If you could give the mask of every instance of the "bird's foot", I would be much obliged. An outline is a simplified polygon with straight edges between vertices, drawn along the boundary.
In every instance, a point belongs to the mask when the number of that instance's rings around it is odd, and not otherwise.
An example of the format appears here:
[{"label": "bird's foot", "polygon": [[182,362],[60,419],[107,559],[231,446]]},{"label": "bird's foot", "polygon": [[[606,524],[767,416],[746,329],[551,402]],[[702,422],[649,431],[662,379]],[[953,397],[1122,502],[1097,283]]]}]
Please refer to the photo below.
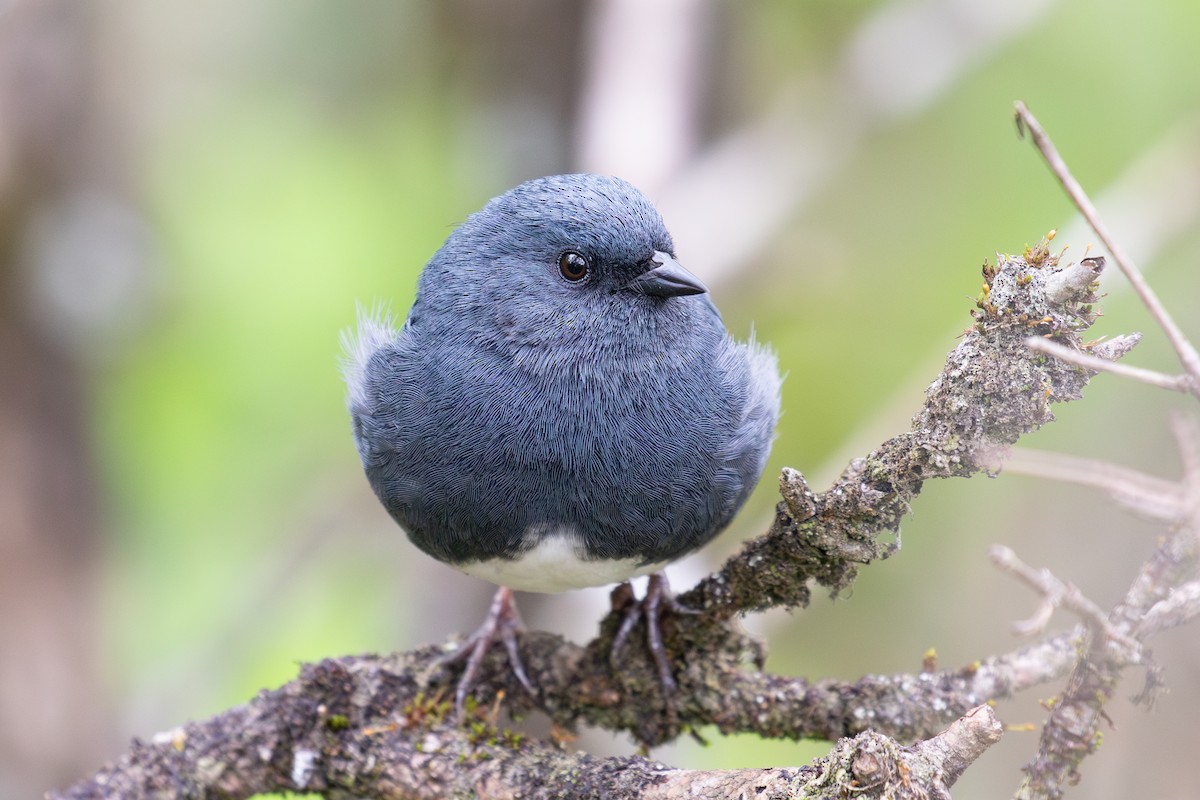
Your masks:
[{"label": "bird's foot", "polygon": [[662,617],[665,612],[693,615],[701,612],[678,603],[671,593],[665,573],[659,572],[650,576],[645,596],[639,601],[633,599],[631,586],[627,583],[621,584],[613,593],[614,604],[619,603],[626,607],[625,616],[613,640],[610,656],[610,661],[615,668],[618,655],[638,621],[644,618],[646,622],[646,643],[655,663],[663,693],[669,699],[677,689],[670,660],[664,644],[662,630]]},{"label": "bird's foot", "polygon": [[519,651],[517,635],[526,630],[516,607],[512,590],[506,587],[499,587],[483,624],[458,650],[444,658],[442,664],[449,665],[467,661],[455,691],[455,708],[458,719],[463,719],[467,695],[479,676],[483,661],[490,647],[498,641],[503,643],[514,675],[535,701],[537,696],[524,668]]}]

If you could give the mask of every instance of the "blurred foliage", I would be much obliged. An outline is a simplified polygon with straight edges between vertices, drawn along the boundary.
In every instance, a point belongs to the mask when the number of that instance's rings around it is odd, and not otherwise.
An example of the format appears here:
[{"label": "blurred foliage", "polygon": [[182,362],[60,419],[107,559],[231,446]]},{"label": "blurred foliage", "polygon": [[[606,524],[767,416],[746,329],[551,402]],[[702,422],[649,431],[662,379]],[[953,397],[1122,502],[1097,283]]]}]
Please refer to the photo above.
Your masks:
[{"label": "blurred foliage", "polygon": [[[353,326],[356,306],[387,297],[402,314],[424,260],[464,212],[448,174],[444,133],[435,112],[384,114],[346,128],[266,98],[249,98],[163,142],[148,174],[148,195],[156,216],[168,286],[152,336],[145,337],[104,377],[98,420],[120,518],[116,528],[123,554],[120,619],[126,656],[150,649],[181,647],[247,612],[234,604],[252,594],[244,588],[281,540],[313,524],[303,516],[318,509],[305,499],[321,480],[352,480],[358,471],[343,407],[339,334]],[[291,647],[323,629],[334,641],[307,646],[283,662],[238,679],[237,694],[287,678],[297,657],[315,658],[348,646],[379,621],[352,609],[371,599],[361,578],[347,575],[336,587],[316,583],[288,596],[293,612],[273,618],[265,653]]]},{"label": "blurred foliage", "polygon": [[[353,325],[356,306],[382,300],[403,316],[422,264],[457,223],[511,178],[489,150],[490,119],[467,103],[473,74],[452,68],[460,43],[445,38],[447,13],[424,3],[226,3],[182,21],[153,4],[125,2],[131,48],[124,58],[153,113],[138,175],[158,243],[160,290],[147,327],[97,368],[95,425],[110,502],[113,547],[107,573],[112,683],[135,732],[211,713],[292,677],[299,659],[413,646],[408,616],[438,604],[413,596],[439,568],[408,547],[366,490],[349,437],[338,366],[340,333]],[[1028,144],[1017,141],[1009,116],[1013,99],[1023,98],[1041,118],[1085,185],[1097,192],[1200,102],[1194,39],[1200,7],[1185,0],[1148,5],[1070,0],[970,72],[920,115],[876,131],[768,250],[756,270],[716,293],[731,329],[772,343],[788,376],[778,446],[754,501],[722,546],[754,534],[774,501],[776,470],[786,462],[812,475],[838,469],[846,441],[901,430],[967,317],[982,261],[996,250],[1017,251],[1069,217],[1069,206]],[[1028,610],[1029,598],[986,570],[984,547],[1033,526],[1076,530],[1109,515],[1085,492],[1056,487],[1068,520],[1022,478],[930,486],[904,531],[903,555],[867,570],[848,603],[818,602],[773,642],[772,668],[815,676],[916,669],[931,644],[953,665],[1009,646],[1005,625]],[[792,82],[828,79],[848,35],[883,4],[757,2],[724,8],[718,132],[762,111]],[[1175,468],[1162,430],[1137,432],[1144,458],[1113,434],[1131,406],[1162,406],[1157,394],[1100,379],[1085,402],[1066,409],[1034,445],[1161,463],[1154,471],[1169,476]],[[1193,333],[1197,285],[1189,241],[1163,253],[1150,274]],[[702,751],[683,745],[692,761],[716,766],[805,760],[792,746],[738,739]],[[1106,334],[1147,326],[1127,294],[1109,299]],[[1097,563],[1129,564],[1127,531],[1096,536]],[[1035,564],[1068,557],[1067,545],[1045,542],[1024,553]],[[1152,332],[1138,363],[1167,362]],[[980,596],[980,583],[1007,598],[1001,605]],[[1064,577],[1087,583],[1086,564]],[[543,173],[569,168],[548,156]]]}]

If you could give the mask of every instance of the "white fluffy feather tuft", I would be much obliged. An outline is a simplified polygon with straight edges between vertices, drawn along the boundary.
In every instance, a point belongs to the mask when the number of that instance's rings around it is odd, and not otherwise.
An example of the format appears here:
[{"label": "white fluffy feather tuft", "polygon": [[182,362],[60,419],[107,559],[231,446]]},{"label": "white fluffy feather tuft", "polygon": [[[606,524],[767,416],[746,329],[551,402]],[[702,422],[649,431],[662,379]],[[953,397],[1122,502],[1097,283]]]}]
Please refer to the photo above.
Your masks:
[{"label": "white fluffy feather tuft", "polygon": [[755,409],[747,409],[749,413],[769,413],[772,418],[772,428],[780,412],[782,383],[786,376],[780,374],[778,367],[777,357],[771,348],[757,341],[755,331],[752,326],[747,342],[745,342],[751,375],[751,386],[756,388]]},{"label": "white fluffy feather tuft", "polygon": [[359,304],[357,311],[357,331],[344,330],[341,336],[343,352],[341,367],[348,389],[347,403],[352,407],[363,407],[366,403],[364,388],[365,369],[370,359],[377,351],[395,338],[396,330],[391,312],[384,304],[377,302],[368,310]]}]

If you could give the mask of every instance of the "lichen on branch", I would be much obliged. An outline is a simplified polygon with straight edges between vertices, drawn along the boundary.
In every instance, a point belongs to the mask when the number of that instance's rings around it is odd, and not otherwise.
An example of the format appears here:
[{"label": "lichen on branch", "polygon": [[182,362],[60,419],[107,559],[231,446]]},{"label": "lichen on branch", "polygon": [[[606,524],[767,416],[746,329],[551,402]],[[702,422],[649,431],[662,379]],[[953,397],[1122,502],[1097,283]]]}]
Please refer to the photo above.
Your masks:
[{"label": "lichen on branch", "polygon": [[[1102,258],[1060,267],[1046,240],[1019,256],[1000,256],[983,270],[984,283],[972,321],[929,389],[910,429],[853,461],[827,491],[815,493],[797,470],[785,469],[780,479],[781,496],[771,528],[679,599],[700,614],[669,617],[664,642],[679,666],[677,696],[664,699],[654,663],[639,647],[625,647],[618,670],[609,661],[611,640],[623,617],[619,607],[602,621],[599,636],[583,647],[537,631],[521,636],[521,655],[539,697],[529,698],[496,652],[485,660],[471,717],[461,726],[450,719],[447,692],[456,677],[442,667],[445,648],[426,647],[384,658],[345,658],[304,666],[298,679],[237,709],[135,745],[119,762],[53,798],[94,798],[121,787],[121,797],[244,797],[267,791],[345,792],[374,797],[432,797],[465,792],[522,797],[672,797],[702,786],[766,786],[761,796],[844,796],[847,792],[942,797],[966,764],[999,736],[989,709],[970,711],[979,704],[1063,674],[1075,663],[1078,634],[1053,637],[1031,648],[955,670],[817,684],[761,672],[764,651],[731,620],[738,614],[808,604],[813,582],[836,594],[850,586],[861,566],[896,552],[900,524],[926,481],[993,470],[997,451],[1053,419],[1050,404],[1079,398],[1092,372],[1027,348],[1031,334],[1079,350],[1081,334],[1093,321],[1094,283]],[[678,771],[641,757],[600,759],[514,734],[499,721],[500,706],[513,715],[545,711],[561,732],[583,723],[632,734],[651,746],[703,727],[783,738],[848,736],[829,757],[807,768],[721,772]]]}]

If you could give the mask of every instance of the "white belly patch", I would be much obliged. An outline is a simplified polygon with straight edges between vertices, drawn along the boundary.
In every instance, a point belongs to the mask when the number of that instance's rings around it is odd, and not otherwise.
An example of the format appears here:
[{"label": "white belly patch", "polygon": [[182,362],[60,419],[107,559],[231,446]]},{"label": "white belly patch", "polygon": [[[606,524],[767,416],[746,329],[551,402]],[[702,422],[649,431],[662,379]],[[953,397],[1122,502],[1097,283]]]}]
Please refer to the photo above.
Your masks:
[{"label": "white belly patch", "polygon": [[514,559],[494,559],[455,566],[464,573],[520,591],[546,593],[554,593],[621,582],[630,578],[649,574],[660,570],[667,562],[645,565],[637,558],[617,560],[598,560],[588,558],[583,547],[571,531],[556,531],[541,537],[537,544]]}]

